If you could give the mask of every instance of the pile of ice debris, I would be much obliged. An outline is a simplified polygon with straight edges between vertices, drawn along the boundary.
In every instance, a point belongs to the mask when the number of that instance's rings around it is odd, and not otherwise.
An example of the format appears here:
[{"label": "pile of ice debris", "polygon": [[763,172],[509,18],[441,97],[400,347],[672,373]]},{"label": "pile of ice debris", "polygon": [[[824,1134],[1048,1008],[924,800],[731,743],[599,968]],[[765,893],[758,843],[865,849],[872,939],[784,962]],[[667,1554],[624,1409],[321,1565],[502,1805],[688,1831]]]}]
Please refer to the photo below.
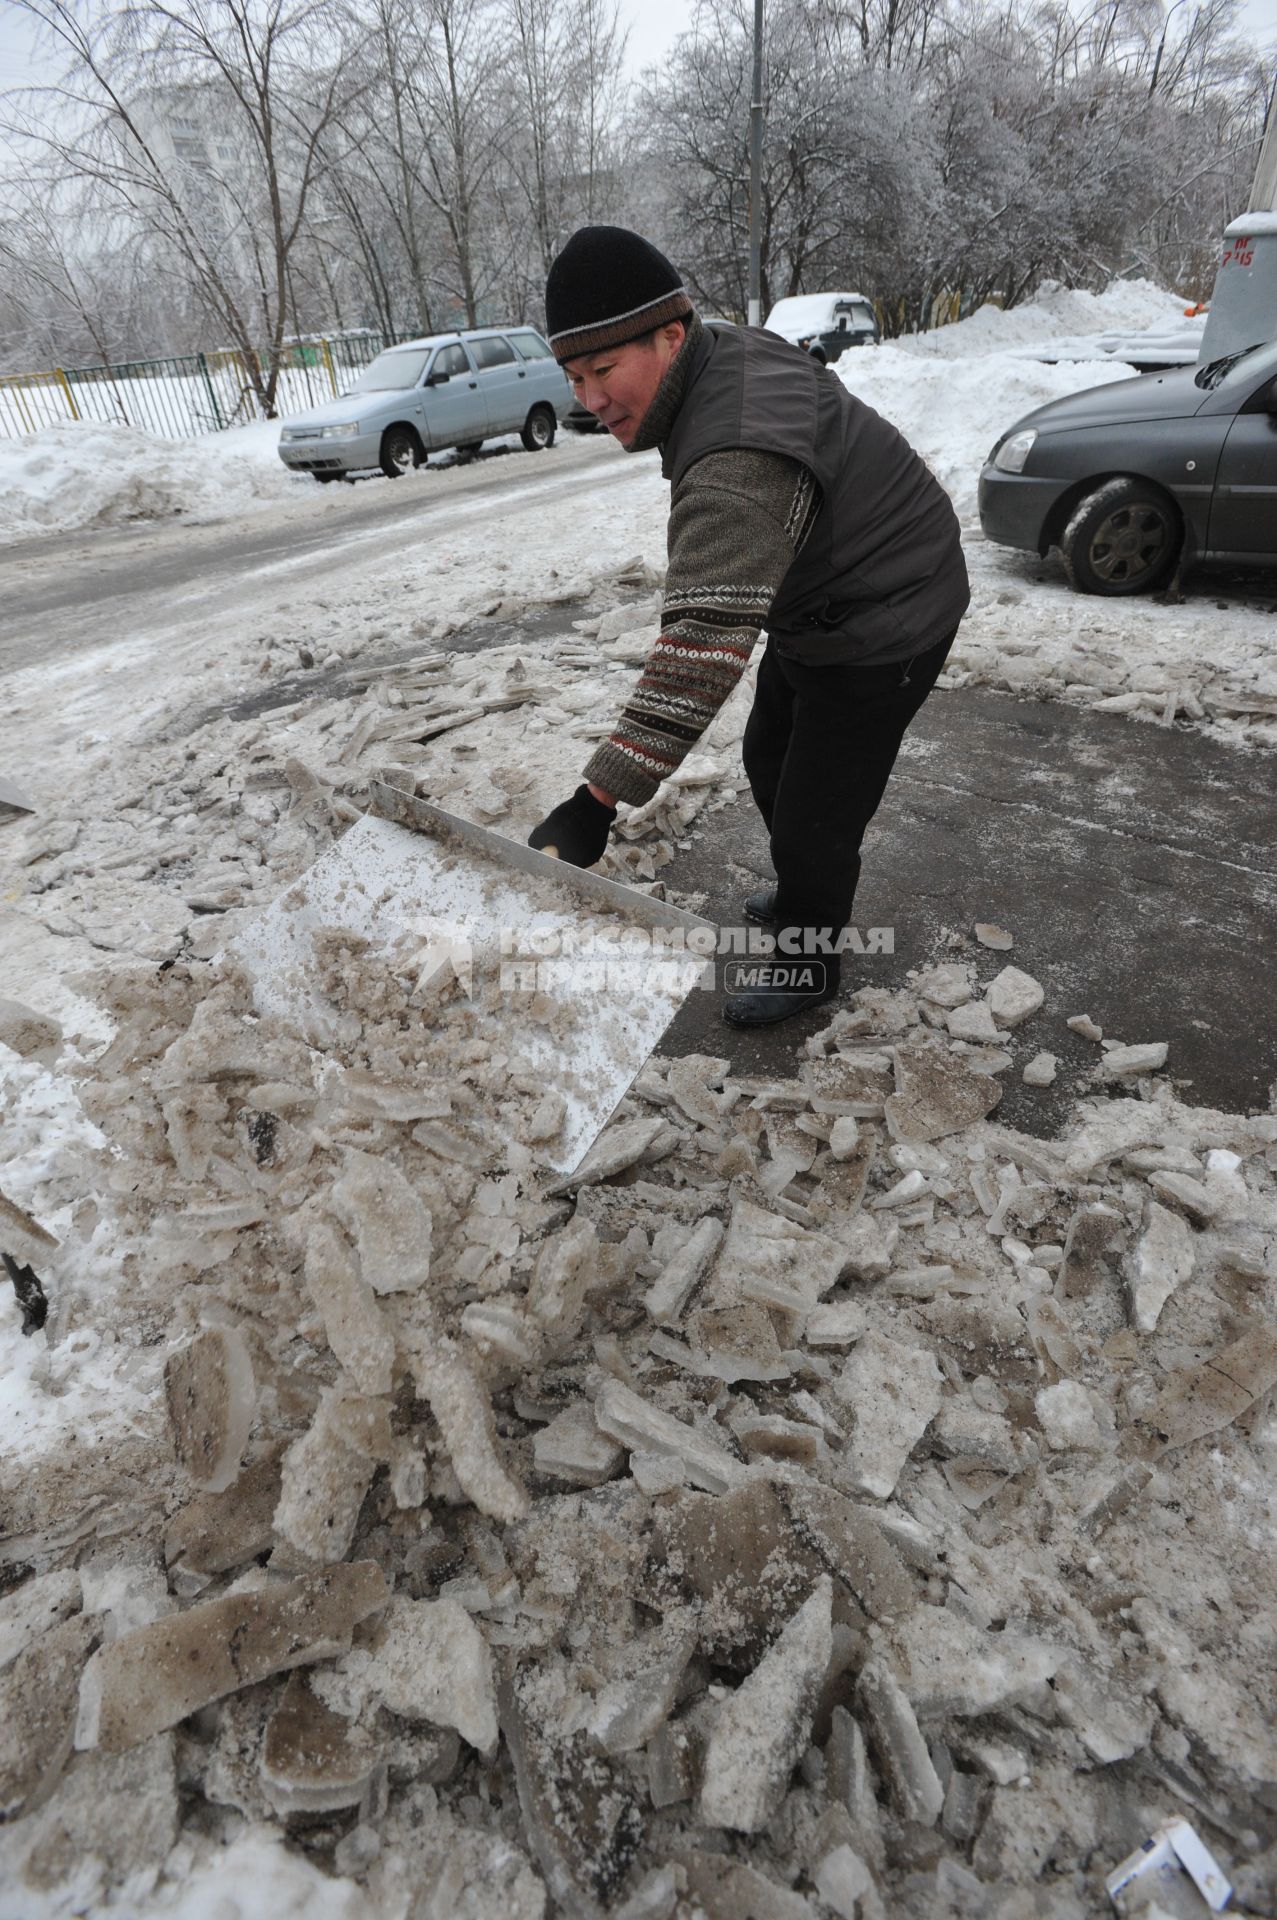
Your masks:
[{"label": "pile of ice debris", "polygon": [[[578,783],[583,762],[612,727],[656,634],[660,610],[650,569],[637,559],[611,574],[600,610],[582,611],[592,583],[567,588],[560,634],[536,646],[496,640],[470,651],[447,649],[450,623],[418,623],[397,660],[369,666],[359,657],[386,637],[379,633],[304,657],[270,637],[261,675],[284,683],[284,695],[238,717],[228,696],[192,722],[189,705],[121,750],[118,741],[86,743],[79,755],[75,804],[62,807],[51,790],[39,815],[5,830],[22,938],[0,931],[5,977],[21,992],[24,962],[46,976],[49,952],[72,944],[85,965],[103,951],[163,960],[184,952],[211,955],[364,810],[369,776],[397,762],[412,765],[417,792],[452,811],[518,840]],[[701,810],[736,797],[721,752],[739,738],[746,709],[744,688],[650,805],[626,811],[603,866],[614,878],[651,884]],[[494,603],[488,610],[494,621],[527,609]]]},{"label": "pile of ice debris", "polygon": [[[1171,1815],[1189,1819],[1226,1864],[1240,1911],[1277,1913],[1277,1742],[1271,1719],[1277,1121],[1185,1107],[1159,1077],[1165,1044],[1118,1045],[1091,1026],[1097,1083],[1058,1142],[999,1126],[1000,1075],[1049,1082],[1053,1063],[1030,1040],[1043,991],[980,929],[997,969],[963,958],[850,998],[782,1081],[744,1078],[711,1056],[651,1061],[573,1181],[544,1177],[555,1093],[510,1078],[498,1028],[448,985],[422,995],[357,943],[333,941],[327,978],[338,1035],[322,1054],[253,1006],[230,967],[190,958],[118,972],[100,990],[117,1031],[80,1083],[102,1143],[58,1178],[81,1193],[59,1247],[10,1203],[4,1245],[48,1286],[50,1351],[88,1329],[125,1347],[138,1413],[110,1447],[86,1438],[9,1490],[0,1563],[0,1875],[18,1912],[166,1912],[176,1886],[272,1830],[379,1916],[748,1920],[1080,1916],[1109,1911],[1103,1875]],[[121,1258],[108,1286],[92,1254],[111,1245]],[[37,1022],[28,1051],[57,1044]]]}]

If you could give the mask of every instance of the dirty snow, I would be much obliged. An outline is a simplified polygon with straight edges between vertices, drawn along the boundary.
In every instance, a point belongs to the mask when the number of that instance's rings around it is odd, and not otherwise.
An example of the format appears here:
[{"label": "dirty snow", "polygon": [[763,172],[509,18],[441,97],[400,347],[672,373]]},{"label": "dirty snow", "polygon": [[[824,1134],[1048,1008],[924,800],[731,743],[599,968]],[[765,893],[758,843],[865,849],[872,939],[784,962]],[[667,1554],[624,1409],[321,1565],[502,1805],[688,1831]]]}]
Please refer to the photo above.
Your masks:
[{"label": "dirty snow", "polygon": [[[1277,1120],[1186,1107],[1159,1069],[1086,1095],[1055,1142],[999,1127],[997,1097],[1037,1056],[1036,1013],[974,1045],[950,1031],[955,1010],[1005,1007],[1004,953],[967,940],[905,991],[850,994],[779,1087],[734,1073],[728,1060],[649,1063],[600,1144],[597,1182],[546,1179],[560,1111],[506,1053],[495,995],[333,935],[319,954],[327,1036],[254,1014],[227,942],[356,819],[378,767],[407,767],[425,794],[516,839],[567,789],[623,701],[657,626],[665,493],[653,468],[591,441],[533,467],[437,476],[442,534],[387,562],[331,520],[345,565],[316,582],[270,571],[203,605],[147,605],[126,638],[9,674],[7,772],[39,785],[40,813],[0,827],[10,876],[0,920],[5,990],[63,1025],[54,1068],[0,1048],[0,1189],[54,1235],[46,1329],[24,1337],[10,1290],[0,1293],[0,1589],[75,1567],[90,1611],[37,1634],[0,1677],[0,1726],[38,1726],[29,1746],[0,1738],[0,1915],[250,1916],[261,1910],[412,1920],[536,1920],[630,1910],[676,1920],[777,1916],[981,1914],[1087,1920],[1109,1910],[1101,1876],[1173,1811],[1193,1820],[1259,1914],[1274,1903],[1271,1586]],[[1271,639],[1259,609],[1076,601],[1042,564],[987,549],[966,524],[977,597],[947,677],[1216,727],[1258,750],[1277,744]],[[254,1683],[118,1754],[58,1739],[92,1638],[159,1648],[222,1618],[255,1619]],[[858,377],[956,488],[1008,419],[989,414],[989,361],[936,369],[897,349],[860,358]],[[229,1495],[200,1494],[175,1459],[165,1384],[202,1327],[234,1329],[252,1358],[249,1437],[213,1394],[198,1413],[243,1454]],[[677,847],[737,785],[746,685],[656,802],[623,818],[606,863],[614,877],[658,887]],[[329,1593],[323,1642],[271,1647],[268,1608],[307,1610],[330,1573],[360,1585],[363,1621]],[[296,1781],[261,1762],[286,1694],[326,1732]],[[440,1706],[437,1650],[383,1640],[387,1622],[435,1609],[466,1649]],[[832,1580],[835,1603],[823,1679],[785,1659],[787,1628]],[[769,1325],[766,1365],[731,1381],[706,1372],[704,1340],[757,1339]],[[750,1841],[727,1841],[734,1810],[702,1795],[707,1751],[719,1778],[751,1781]],[[622,1682],[645,1746],[602,1753],[593,1729]],[[355,1179],[371,1155],[416,1196],[390,1217]],[[334,1785],[324,1812],[282,1817],[267,1793],[304,1796],[327,1753]],[[1174,1213],[1174,1283],[1151,1311],[1150,1260]],[[501,503],[519,550],[494,552],[481,508]],[[751,1753],[760,1695],[786,1735]],[[570,1411],[578,1444],[537,1450],[537,1437]],[[1121,289],[1095,324],[1141,322]],[[886,1355],[895,1369],[890,1407],[868,1404]],[[1007,380],[1085,377],[1015,361]],[[527,610],[542,620],[534,644],[503,625]],[[286,679],[282,706],[235,704]],[[540,1006],[565,1035],[582,1010]]]}]

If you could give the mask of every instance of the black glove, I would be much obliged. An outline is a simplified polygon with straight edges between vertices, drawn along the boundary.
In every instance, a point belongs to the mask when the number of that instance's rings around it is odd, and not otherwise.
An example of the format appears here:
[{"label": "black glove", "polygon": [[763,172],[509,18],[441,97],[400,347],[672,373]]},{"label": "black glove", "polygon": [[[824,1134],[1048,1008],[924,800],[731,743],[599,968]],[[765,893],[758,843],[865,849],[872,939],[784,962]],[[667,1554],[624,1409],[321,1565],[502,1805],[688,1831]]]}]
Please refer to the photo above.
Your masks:
[{"label": "black glove", "polygon": [[606,806],[594,797],[586,783],[576,789],[571,799],[559,805],[529,835],[527,844],[532,848],[549,852],[568,863],[582,868],[591,866],[603,855],[617,811],[615,806]]}]

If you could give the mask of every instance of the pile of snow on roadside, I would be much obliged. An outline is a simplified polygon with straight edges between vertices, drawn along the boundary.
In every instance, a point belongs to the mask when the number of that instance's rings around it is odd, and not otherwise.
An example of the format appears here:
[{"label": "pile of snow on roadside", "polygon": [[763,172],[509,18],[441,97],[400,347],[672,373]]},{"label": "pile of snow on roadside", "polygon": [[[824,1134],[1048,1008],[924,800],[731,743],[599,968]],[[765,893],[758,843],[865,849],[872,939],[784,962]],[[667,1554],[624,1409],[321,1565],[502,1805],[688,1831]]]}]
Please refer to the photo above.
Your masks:
[{"label": "pile of snow on roadside", "polygon": [[1183,326],[1187,303],[1179,296],[1143,279],[1113,282],[1101,295],[1046,282],[1033,299],[1007,311],[992,305],[983,306],[955,324],[903,337],[896,345],[910,354],[948,359],[980,355],[1082,334],[1117,331],[1126,333]]},{"label": "pile of snow on roadside", "polygon": [[1130,366],[1107,361],[1049,365],[1004,354],[986,354],[967,360],[926,361],[894,344],[846,354],[833,369],[845,386],[895,425],[924,458],[951,496],[960,515],[974,514],[979,469],[996,440],[1022,415],[1059,397],[1134,377]]},{"label": "pile of snow on roadside", "polygon": [[263,423],[197,439],[165,440],[128,425],[64,421],[15,440],[0,440],[0,544],[49,533],[178,516],[221,517],[248,509],[257,502],[286,500],[310,482],[289,474],[277,457],[278,423]]}]

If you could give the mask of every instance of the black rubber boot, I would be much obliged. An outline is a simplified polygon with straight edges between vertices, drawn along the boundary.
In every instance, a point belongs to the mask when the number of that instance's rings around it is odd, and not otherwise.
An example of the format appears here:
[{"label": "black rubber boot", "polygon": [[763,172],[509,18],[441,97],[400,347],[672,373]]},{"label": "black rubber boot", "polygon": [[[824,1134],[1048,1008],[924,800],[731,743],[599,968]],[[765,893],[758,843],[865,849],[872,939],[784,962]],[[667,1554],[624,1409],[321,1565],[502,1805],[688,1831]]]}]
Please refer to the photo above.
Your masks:
[{"label": "black rubber boot", "polygon": [[835,978],[817,990],[806,991],[768,985],[754,987],[725,996],[722,1019],[736,1027],[757,1027],[779,1023],[809,1008],[817,1007],[836,998],[840,984]]},{"label": "black rubber boot", "polygon": [[743,910],[747,919],[758,924],[768,925],[774,922],[778,888],[772,887],[748,895],[745,900]]}]

